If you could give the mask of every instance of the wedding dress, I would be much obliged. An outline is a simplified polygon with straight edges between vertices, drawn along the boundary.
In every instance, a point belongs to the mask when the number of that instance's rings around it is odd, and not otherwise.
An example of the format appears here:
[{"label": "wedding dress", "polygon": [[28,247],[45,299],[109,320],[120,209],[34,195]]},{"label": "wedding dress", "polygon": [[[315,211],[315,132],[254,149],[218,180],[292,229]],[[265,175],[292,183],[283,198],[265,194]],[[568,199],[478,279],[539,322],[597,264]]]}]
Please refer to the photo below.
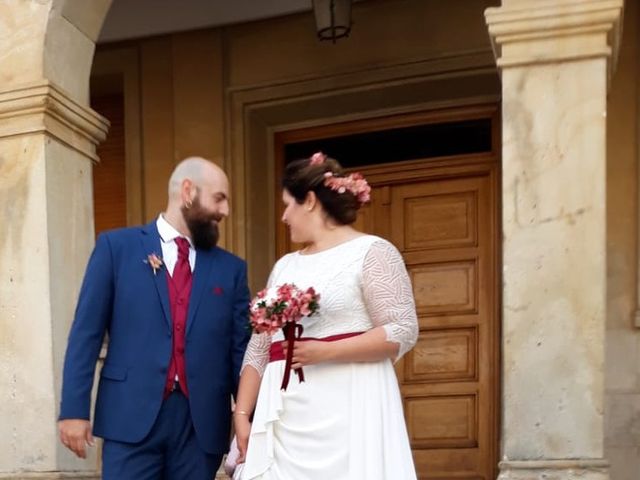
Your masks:
[{"label": "wedding dress", "polygon": [[[255,368],[262,377],[245,463],[235,470],[234,480],[412,480],[416,477],[396,375],[390,359],[372,362],[324,363],[304,367],[305,382],[300,383],[293,371],[287,391],[280,390],[285,360],[269,362],[269,349],[272,341],[283,341],[282,331],[272,337],[266,334],[253,334],[245,356],[243,368]],[[315,254],[290,253],[279,260],[271,273],[269,287],[291,282],[303,290],[311,286],[321,295],[319,313],[301,320],[304,330],[303,336],[318,338],[353,332],[363,332],[382,325],[389,341],[399,343],[399,358],[414,346],[418,333],[417,319],[410,281],[401,255],[393,245],[380,237],[364,235]]]}]

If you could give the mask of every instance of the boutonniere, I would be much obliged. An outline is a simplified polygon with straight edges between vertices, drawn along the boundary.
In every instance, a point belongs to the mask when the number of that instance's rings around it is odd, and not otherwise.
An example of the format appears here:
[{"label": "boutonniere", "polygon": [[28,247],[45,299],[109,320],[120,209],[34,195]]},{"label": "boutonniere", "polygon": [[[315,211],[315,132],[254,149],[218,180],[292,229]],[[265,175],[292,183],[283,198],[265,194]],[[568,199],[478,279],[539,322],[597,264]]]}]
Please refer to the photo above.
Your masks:
[{"label": "boutonniere", "polygon": [[157,269],[158,270],[162,268],[164,264],[162,258],[157,255],[158,254],[152,253],[147,256],[147,259],[143,260],[143,262],[150,265],[153,270],[154,277],[157,273]]}]

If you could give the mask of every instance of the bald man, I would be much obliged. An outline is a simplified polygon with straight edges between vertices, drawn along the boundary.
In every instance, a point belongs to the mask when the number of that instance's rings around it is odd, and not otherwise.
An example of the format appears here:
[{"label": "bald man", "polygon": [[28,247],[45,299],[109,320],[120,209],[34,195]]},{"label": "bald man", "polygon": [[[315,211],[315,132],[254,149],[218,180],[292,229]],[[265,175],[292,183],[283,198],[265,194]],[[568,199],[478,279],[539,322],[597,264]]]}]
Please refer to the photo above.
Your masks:
[{"label": "bald man", "polygon": [[[231,397],[236,392],[241,362],[249,336],[247,313],[249,298],[245,262],[216,246],[219,236],[218,225],[229,213],[227,177],[219,167],[203,158],[193,157],[182,161],[175,169],[169,181],[167,210],[149,225],[115,230],[100,235],[88,264],[69,338],[64,367],[59,428],[61,442],[79,457],[86,458],[86,447],[93,444],[93,435],[103,438],[103,480],[194,479],[212,480],[229,443]],[[90,420],[90,399],[96,363],[106,333],[108,338],[107,356],[101,371],[92,432]]]}]

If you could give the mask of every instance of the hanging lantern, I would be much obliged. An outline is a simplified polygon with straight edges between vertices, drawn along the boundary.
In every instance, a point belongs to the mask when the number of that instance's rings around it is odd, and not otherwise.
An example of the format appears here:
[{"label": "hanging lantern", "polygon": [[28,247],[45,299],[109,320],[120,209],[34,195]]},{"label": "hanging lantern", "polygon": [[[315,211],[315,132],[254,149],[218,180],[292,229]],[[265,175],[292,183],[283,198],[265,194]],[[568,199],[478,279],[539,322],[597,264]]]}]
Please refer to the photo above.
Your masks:
[{"label": "hanging lantern", "polygon": [[313,5],[317,29],[317,33],[319,40],[332,40],[333,44],[338,39],[349,35],[351,28],[351,0],[313,0]]}]

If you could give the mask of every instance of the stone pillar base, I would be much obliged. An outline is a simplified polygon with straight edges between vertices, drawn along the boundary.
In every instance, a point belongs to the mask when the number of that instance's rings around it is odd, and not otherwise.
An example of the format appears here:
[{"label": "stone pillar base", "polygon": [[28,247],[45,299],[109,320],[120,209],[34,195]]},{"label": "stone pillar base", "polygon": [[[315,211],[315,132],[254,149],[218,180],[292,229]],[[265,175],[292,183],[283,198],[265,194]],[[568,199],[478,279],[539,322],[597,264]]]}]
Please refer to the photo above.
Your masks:
[{"label": "stone pillar base", "polygon": [[[25,473],[0,473],[0,480],[101,480],[101,475],[97,472],[53,472],[31,473],[23,472]],[[218,472],[216,476],[216,480],[228,480],[229,478],[225,473]]]},{"label": "stone pillar base", "polygon": [[[25,473],[0,473],[0,480],[100,480],[101,476],[99,472],[94,473],[90,472],[53,472],[31,473],[23,472]],[[216,480],[228,480],[229,478],[226,474],[218,472],[216,476]]]},{"label": "stone pillar base", "polygon": [[15,473],[0,473],[0,480],[100,480],[101,476],[98,472],[37,472],[39,473],[31,472],[23,472],[21,473],[17,472]]},{"label": "stone pillar base", "polygon": [[500,473],[497,480],[609,480],[609,463],[603,459],[580,459],[576,460],[540,460],[518,461],[505,461],[499,463]]}]

